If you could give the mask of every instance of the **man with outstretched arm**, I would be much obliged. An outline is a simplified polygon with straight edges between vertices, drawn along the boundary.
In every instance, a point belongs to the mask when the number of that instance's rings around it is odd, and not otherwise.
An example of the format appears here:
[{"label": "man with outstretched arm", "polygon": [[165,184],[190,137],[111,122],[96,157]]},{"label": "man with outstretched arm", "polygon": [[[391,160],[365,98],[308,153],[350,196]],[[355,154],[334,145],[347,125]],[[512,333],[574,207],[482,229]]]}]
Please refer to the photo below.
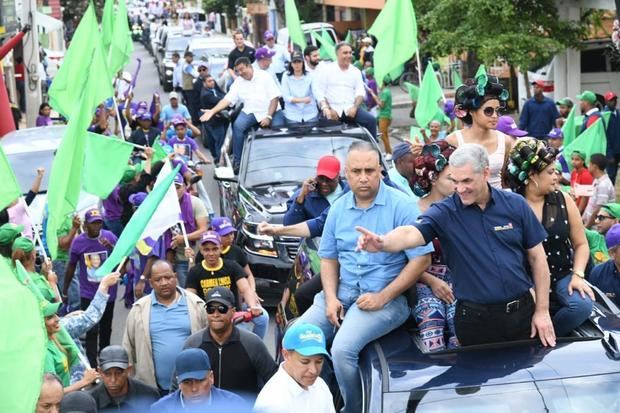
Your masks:
[{"label": "man with outstretched arm", "polygon": [[[441,202],[434,204],[412,225],[402,226],[384,235],[378,235],[362,227],[356,227],[361,234],[356,250],[372,252],[395,252],[422,245],[438,238],[453,274],[454,292],[457,299],[455,322],[457,336],[462,346],[534,338],[537,334],[544,346],[555,346],[556,339],[549,311],[550,276],[542,241],[547,237],[546,232],[526,202],[517,194],[492,188],[488,185],[489,163],[486,150],[481,145],[467,144],[459,147],[450,157],[451,179],[455,187],[455,194]],[[535,298],[531,294],[532,278],[534,282]],[[525,267],[526,258],[530,268]]]}]

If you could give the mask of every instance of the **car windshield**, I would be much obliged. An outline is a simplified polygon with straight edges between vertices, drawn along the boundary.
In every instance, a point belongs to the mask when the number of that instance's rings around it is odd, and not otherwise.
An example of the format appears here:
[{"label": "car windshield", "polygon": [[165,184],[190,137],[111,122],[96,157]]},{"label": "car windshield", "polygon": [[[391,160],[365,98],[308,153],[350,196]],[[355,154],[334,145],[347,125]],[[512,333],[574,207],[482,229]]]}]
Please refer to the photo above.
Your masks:
[{"label": "car windshield", "polygon": [[[549,412],[574,413],[586,412],[591,413],[620,412],[620,373],[566,379],[477,387],[467,387],[447,390],[417,391],[411,393],[408,398],[397,401],[398,394],[386,394],[384,412],[423,413],[427,412],[440,413],[522,413]],[[406,406],[397,405],[402,403]]]},{"label": "car windshield", "polygon": [[185,37],[173,37],[168,39],[167,43],[166,50],[170,52],[178,51],[182,51],[186,48],[188,43],[188,39]]},{"label": "car windshield", "polygon": [[231,49],[229,48],[212,48],[206,47],[208,48],[199,48],[194,50],[193,52],[195,60],[205,60],[221,58],[227,58],[228,55]]},{"label": "car windshield", "polygon": [[37,151],[9,154],[7,156],[9,162],[14,172],[21,190],[24,194],[28,193],[36,176],[36,168],[41,167],[45,168],[46,173],[43,178],[40,188],[40,192],[47,191],[48,179],[51,169],[54,153],[53,149]]},{"label": "car windshield", "polygon": [[255,139],[252,143],[243,183],[248,188],[281,182],[301,184],[305,179],[314,176],[318,160],[324,155],[333,155],[339,158],[343,166],[348,148],[353,142],[363,139],[355,136],[316,136],[314,137],[280,137]]}]

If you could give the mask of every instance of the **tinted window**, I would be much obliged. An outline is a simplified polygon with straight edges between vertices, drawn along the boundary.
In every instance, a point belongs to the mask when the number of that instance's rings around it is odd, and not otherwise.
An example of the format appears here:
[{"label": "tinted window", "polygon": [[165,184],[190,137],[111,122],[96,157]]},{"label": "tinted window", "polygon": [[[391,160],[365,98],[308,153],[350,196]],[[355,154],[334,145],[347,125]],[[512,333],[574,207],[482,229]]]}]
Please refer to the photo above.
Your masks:
[{"label": "tinted window", "polygon": [[607,66],[606,61],[607,61],[604,49],[595,49],[591,50],[581,50],[581,72],[586,73],[607,72]]},{"label": "tinted window", "polygon": [[252,142],[244,183],[247,188],[277,182],[302,182],[316,173],[316,166],[319,159],[326,155],[333,155],[339,158],[343,167],[348,147],[360,138],[344,136],[336,137],[306,137],[302,138],[288,137],[283,137],[268,139],[257,139]]}]

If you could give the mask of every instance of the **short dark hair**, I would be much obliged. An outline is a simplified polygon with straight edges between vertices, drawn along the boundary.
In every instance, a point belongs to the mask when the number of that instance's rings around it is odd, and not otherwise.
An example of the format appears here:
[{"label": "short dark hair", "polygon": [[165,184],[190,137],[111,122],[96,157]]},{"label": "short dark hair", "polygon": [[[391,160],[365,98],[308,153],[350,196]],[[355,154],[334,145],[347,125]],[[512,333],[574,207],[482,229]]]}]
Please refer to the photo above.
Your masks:
[{"label": "short dark hair", "polygon": [[306,47],[303,52],[304,56],[310,56],[311,53],[320,49],[318,47],[313,45],[310,45]]},{"label": "short dark hair", "polygon": [[242,57],[237,58],[234,63],[234,67],[238,67],[237,66],[242,64],[246,66],[251,66],[251,62],[249,58],[244,56],[240,56]]},{"label": "short dark hair", "polygon": [[[293,61],[291,60],[287,65],[287,73],[288,75],[292,75],[294,74],[294,70],[292,65]],[[301,59],[302,65],[302,71],[303,75],[306,75],[307,73],[306,66],[305,68],[306,63],[304,59]]]},{"label": "short dark hair", "polygon": [[338,42],[335,47],[335,51],[338,52],[342,47],[347,46],[353,50],[352,46],[348,43],[344,41],[340,41],[342,42]]},{"label": "short dark hair", "polygon": [[174,52],[172,55],[172,57],[176,57],[180,58],[180,56],[178,52]]},{"label": "short dark hair", "polygon": [[598,168],[603,171],[605,171],[607,164],[607,160],[605,155],[600,153],[595,153],[597,154],[592,154],[590,158],[590,165],[594,165]]},{"label": "short dark hair", "polygon": [[184,53],[184,57],[193,57],[193,53],[189,51],[187,51]]},{"label": "short dark hair", "polygon": [[236,35],[241,35],[245,40],[245,33],[240,29],[236,29],[235,31],[234,29],[232,36],[233,38],[233,40]]}]

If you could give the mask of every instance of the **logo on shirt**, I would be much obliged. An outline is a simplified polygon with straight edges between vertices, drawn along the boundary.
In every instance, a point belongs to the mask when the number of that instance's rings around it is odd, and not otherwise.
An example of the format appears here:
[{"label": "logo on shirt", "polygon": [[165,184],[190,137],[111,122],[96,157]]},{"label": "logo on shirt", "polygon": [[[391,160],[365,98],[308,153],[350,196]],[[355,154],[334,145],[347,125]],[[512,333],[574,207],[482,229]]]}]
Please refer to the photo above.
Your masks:
[{"label": "logo on shirt", "polygon": [[494,231],[498,232],[499,231],[511,230],[513,229],[513,225],[512,223],[508,223],[507,225],[500,226],[496,226],[494,227]]}]

